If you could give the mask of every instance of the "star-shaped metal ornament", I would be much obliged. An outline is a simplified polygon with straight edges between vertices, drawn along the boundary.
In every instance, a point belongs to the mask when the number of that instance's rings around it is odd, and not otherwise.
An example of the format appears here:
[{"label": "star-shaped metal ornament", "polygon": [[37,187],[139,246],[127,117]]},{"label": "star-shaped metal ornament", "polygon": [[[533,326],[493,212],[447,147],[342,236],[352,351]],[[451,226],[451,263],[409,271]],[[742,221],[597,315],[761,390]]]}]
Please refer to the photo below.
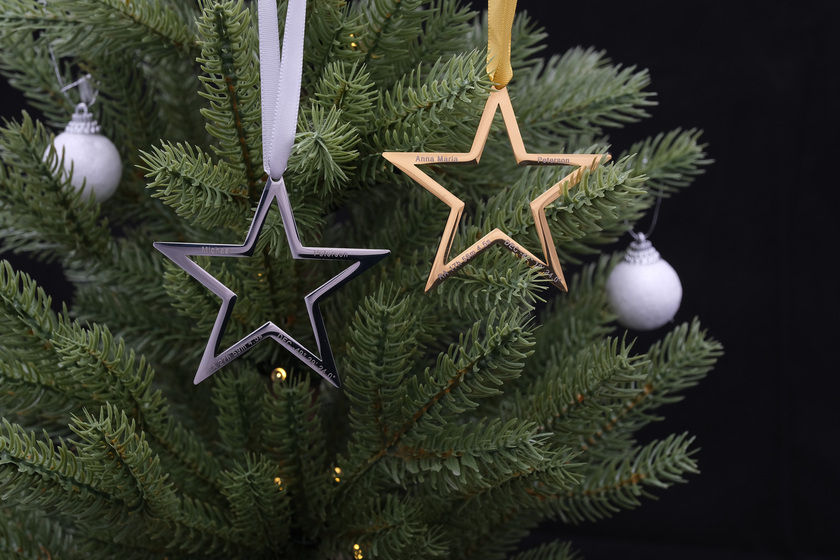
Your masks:
[{"label": "star-shaped metal ornament", "polygon": [[[199,383],[266,338],[273,339],[336,387],[341,385],[318,302],[381,260],[391,252],[387,250],[340,248],[315,248],[303,246],[300,240],[285,184],[282,179],[276,181],[269,179],[257,208],[245,241],[242,245],[165,242],[153,243],[157,249],[222,300],[221,306],[209,338],[193,383]],[[273,322],[267,322],[225,350],[219,352],[219,345],[237,298],[236,294],[192,260],[191,256],[250,257],[253,253],[268,212],[275,199],[279,208],[291,254],[294,259],[313,260],[337,260],[354,261],[350,266],[324,284],[304,297],[320,358],[302,345]]]},{"label": "star-shaped metal ornament", "polygon": [[[586,168],[594,170],[600,163],[610,159],[609,154],[533,154],[526,152],[507,89],[493,89],[488,97],[470,152],[464,153],[386,152],[381,155],[450,207],[450,211],[425,289],[427,292],[442,282],[478,255],[493,245],[500,245],[535,268],[555,286],[562,291],[567,291],[567,286],[545,214],[545,208],[560,196],[567,189],[577,184]],[[447,261],[465,204],[417,166],[426,165],[478,164],[484,148],[497,108],[500,108],[517,165],[565,165],[578,166],[576,170],[559,181],[530,203],[545,260],[539,259],[499,229],[494,229],[452,260]]]}]

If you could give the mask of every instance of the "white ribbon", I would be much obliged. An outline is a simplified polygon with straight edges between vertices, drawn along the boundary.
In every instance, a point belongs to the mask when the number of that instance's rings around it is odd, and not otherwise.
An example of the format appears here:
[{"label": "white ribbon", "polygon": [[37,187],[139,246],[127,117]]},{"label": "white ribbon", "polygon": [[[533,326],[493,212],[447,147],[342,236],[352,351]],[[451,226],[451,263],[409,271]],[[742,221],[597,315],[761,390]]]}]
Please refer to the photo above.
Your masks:
[{"label": "white ribbon", "polygon": [[258,0],[258,16],[260,64],[263,150],[264,168],[272,180],[279,181],[285,170],[294,144],[301,86],[306,5],[306,0],[288,0],[282,52],[280,48],[276,0]]}]

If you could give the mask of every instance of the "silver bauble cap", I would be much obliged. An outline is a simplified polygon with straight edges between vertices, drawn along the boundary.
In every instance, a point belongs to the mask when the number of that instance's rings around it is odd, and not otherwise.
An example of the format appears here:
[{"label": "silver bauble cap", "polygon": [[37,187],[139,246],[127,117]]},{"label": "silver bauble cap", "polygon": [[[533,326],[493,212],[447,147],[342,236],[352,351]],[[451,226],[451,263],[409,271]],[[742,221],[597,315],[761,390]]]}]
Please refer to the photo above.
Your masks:
[{"label": "silver bauble cap", "polygon": [[70,121],[64,131],[71,134],[98,134],[101,130],[100,126],[88,109],[86,103],[79,103]]},{"label": "silver bauble cap", "polygon": [[643,233],[639,233],[636,240],[632,241],[624,257],[624,261],[633,264],[643,265],[648,264],[653,264],[661,259],[660,255]]}]

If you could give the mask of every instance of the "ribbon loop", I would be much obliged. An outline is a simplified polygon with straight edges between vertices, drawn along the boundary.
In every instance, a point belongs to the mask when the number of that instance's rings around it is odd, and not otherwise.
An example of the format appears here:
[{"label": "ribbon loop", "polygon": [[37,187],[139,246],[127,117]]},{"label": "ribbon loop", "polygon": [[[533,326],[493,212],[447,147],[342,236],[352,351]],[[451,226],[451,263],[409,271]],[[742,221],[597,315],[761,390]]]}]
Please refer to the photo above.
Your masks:
[{"label": "ribbon loop", "polygon": [[301,85],[306,9],[306,0],[288,0],[282,52],[280,46],[276,0],[261,0],[258,5],[258,15],[263,151],[264,168],[272,180],[279,181],[285,170],[293,147],[297,124]]},{"label": "ribbon loop", "polygon": [[516,7],[516,0],[488,0],[488,41],[487,70],[488,74],[498,89],[504,88],[512,77],[512,69],[510,60],[511,42],[511,33]]}]

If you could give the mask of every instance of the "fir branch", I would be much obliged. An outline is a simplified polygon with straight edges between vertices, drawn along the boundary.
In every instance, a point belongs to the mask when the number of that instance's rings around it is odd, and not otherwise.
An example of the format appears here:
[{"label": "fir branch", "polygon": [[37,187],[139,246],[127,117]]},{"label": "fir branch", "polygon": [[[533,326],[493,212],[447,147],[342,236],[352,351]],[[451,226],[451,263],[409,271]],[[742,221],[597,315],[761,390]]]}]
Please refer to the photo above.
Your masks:
[{"label": "fir branch", "polygon": [[588,134],[599,135],[604,128],[620,127],[648,116],[646,108],[656,104],[649,99],[653,94],[643,91],[649,84],[650,79],[646,70],[638,71],[633,67],[622,68],[611,63],[602,50],[572,48],[561,56],[552,56],[546,61],[541,61],[532,69],[514,75],[513,91],[527,92],[528,102],[517,109],[518,121],[523,135],[542,146],[557,145],[558,139],[570,137],[585,129]]},{"label": "fir branch", "polygon": [[[99,212],[91,194],[85,198],[70,185],[70,176],[62,171],[62,160],[51,145],[47,132],[41,124],[34,122],[25,112],[21,123],[7,122],[0,130],[0,156],[3,162],[0,168],[0,227],[4,249],[31,252],[47,261],[59,258],[65,262],[80,259],[96,261],[111,250],[111,236],[106,223],[99,221]],[[42,158],[48,149],[46,161]]]},{"label": "fir branch", "polygon": [[[587,264],[569,280],[569,291],[561,297],[555,297],[548,300],[547,304],[541,307],[538,315],[540,327],[535,333],[534,353],[528,358],[521,377],[510,382],[505,394],[482,404],[482,412],[490,415],[497,414],[504,418],[518,416],[517,398],[531,394],[531,384],[548,382],[559,369],[566,371],[564,364],[567,357],[598,348],[604,338],[615,330],[613,314],[609,310],[609,305],[604,287],[607,273],[617,261],[617,255],[603,256],[596,262]],[[525,276],[524,271],[519,277],[522,283]],[[499,258],[503,258],[507,255],[500,251]],[[527,412],[526,417],[533,418]]]},{"label": "fir branch", "polygon": [[0,331],[4,344],[0,351],[0,376],[4,389],[0,402],[0,410],[4,414],[14,415],[20,424],[47,427],[60,434],[69,419],[69,414],[78,404],[76,387],[72,378],[67,371],[58,367],[52,338],[59,325],[59,318],[51,309],[51,299],[26,275],[14,271],[8,262],[4,261],[0,265]]},{"label": "fir branch", "polygon": [[[626,167],[628,162],[622,160],[616,163],[599,166],[594,172],[585,171],[579,183],[572,188],[565,188],[561,197],[546,209],[546,216],[554,238],[558,257],[565,263],[579,264],[581,260],[575,255],[596,253],[596,247],[615,242],[626,229],[623,218],[635,220],[641,215],[638,199],[645,193],[639,188],[644,178],[634,177]],[[536,244],[537,238],[532,233],[532,243]]]},{"label": "fir branch", "polygon": [[[538,516],[533,513],[524,512],[519,504],[511,504],[510,488],[507,484],[504,491],[490,491],[489,495],[495,496],[496,501],[470,499],[467,503],[478,509],[472,510],[463,509],[458,517],[452,518],[449,522],[448,532],[453,536],[453,551],[451,557],[468,560],[503,560],[508,554],[516,549],[516,545],[537,525]],[[481,530],[474,530],[479,525]]]},{"label": "fir branch", "polygon": [[573,446],[578,442],[579,434],[587,432],[604,417],[608,417],[638,395],[640,386],[647,377],[642,359],[629,357],[630,347],[608,338],[601,342],[596,342],[574,355],[566,355],[552,365],[528,388],[515,396],[516,405],[514,414],[524,419],[532,419],[540,424],[540,431],[553,433],[554,439],[561,444]]},{"label": "fir branch", "polygon": [[[579,452],[571,448],[557,445],[538,435],[539,447],[536,451],[540,456],[538,460],[528,461],[508,470],[489,484],[474,488],[448,501],[445,512],[438,513],[441,523],[450,526],[450,530],[454,536],[465,530],[471,522],[469,515],[479,512],[491,519],[514,519],[518,516],[527,519],[538,505],[527,491],[537,485],[553,488],[555,492],[567,491],[579,484],[581,463],[576,462]],[[491,523],[485,526],[486,534],[476,531],[472,538],[477,543],[489,536]],[[512,424],[528,422],[515,419],[507,421]]]},{"label": "fir branch", "polygon": [[340,119],[358,128],[367,127],[370,114],[375,106],[378,97],[369,73],[364,66],[342,62],[331,62],[326,67],[320,79],[315,83],[312,101],[315,106],[319,106],[326,110],[336,109],[340,111]]},{"label": "fir branch", "polygon": [[110,404],[101,408],[98,419],[86,411],[83,419],[77,417],[71,427],[78,438],[76,445],[79,456],[84,462],[86,469],[97,482],[98,489],[111,495],[114,499],[122,502],[128,513],[143,512],[149,516],[172,519],[179,504],[171,483],[166,482],[166,475],[161,471],[158,458],[154,457],[143,432],[137,432],[134,421],[130,421],[125,413]]},{"label": "fir branch", "polygon": [[95,106],[94,111],[98,110],[102,114],[97,120],[102,126],[103,134],[113,141],[125,161],[132,167],[138,163],[138,151],[159,138],[159,134],[165,127],[165,122],[155,106],[157,89],[152,76],[147,76],[134,57],[122,50],[115,52],[110,52],[94,61],[82,63],[82,68],[90,74],[99,94],[106,100]]},{"label": "fir branch", "polygon": [[[119,41],[119,50],[137,50],[151,54],[174,54],[191,57],[197,50],[192,21],[187,17],[183,7],[176,7],[177,3],[169,0],[134,0],[127,2],[120,0],[93,0],[82,2],[75,0],[51,0],[49,4],[72,15],[72,20],[88,30],[95,29],[97,33],[88,33],[87,37],[79,36],[81,50],[104,51],[115,41]],[[103,41],[103,36],[109,40]]]},{"label": "fir branch", "polygon": [[216,486],[219,465],[202,443],[169,417],[167,404],[160,392],[151,390],[154,373],[143,357],[137,358],[133,350],[127,350],[122,340],[116,342],[108,330],[95,324],[89,329],[83,328],[76,323],[68,323],[65,318],[59,333],[53,340],[59,363],[85,392],[89,401],[108,405],[120,410],[138,426],[159,452],[163,452],[173,480],[189,490],[197,490],[199,481],[204,488]]},{"label": "fir branch", "polygon": [[392,457],[405,436],[411,431],[418,437],[439,432],[449,422],[453,421],[457,415],[476,408],[479,400],[499,394],[501,385],[518,376],[532,343],[527,314],[498,314],[492,311],[486,321],[477,321],[470,330],[460,335],[458,344],[438,356],[436,367],[407,380],[404,400],[399,405],[403,420],[387,440],[365,461],[354,460],[349,480],[340,487],[343,495],[386,456]]},{"label": "fir branch", "polygon": [[299,131],[296,137],[294,148],[289,160],[289,166],[295,170],[296,184],[316,199],[324,199],[347,183],[354,169],[353,163],[360,154],[356,148],[360,140],[356,127],[342,120],[340,111],[333,107],[327,113],[322,107],[312,106],[309,113],[309,119],[299,118],[297,127]]},{"label": "fir branch", "polygon": [[[53,128],[65,127],[69,117],[75,109],[68,92],[64,93],[60,91],[62,83],[69,83],[73,81],[70,65],[64,61],[58,63],[58,72],[62,77],[60,82],[56,75],[56,69],[52,66],[49,55],[43,41],[37,40],[32,32],[17,31],[8,35],[0,35],[0,71],[8,80],[9,84],[20,92],[23,96],[44,118],[46,123]],[[15,43],[16,49],[9,48]]]},{"label": "fir branch", "polygon": [[304,67],[303,90],[311,90],[311,84],[330,79],[335,68],[347,66],[362,67],[364,55],[357,42],[357,38],[362,35],[363,15],[357,11],[351,14],[350,4],[342,0],[315,0],[308,3],[307,25],[304,40]]},{"label": "fir branch", "polygon": [[158,113],[163,117],[163,128],[154,138],[155,143],[164,139],[171,144],[188,143],[194,146],[208,146],[212,141],[212,137],[207,131],[205,126],[206,122],[200,111],[204,101],[196,86],[198,71],[196,60],[180,58],[165,58],[154,67],[141,65],[146,74],[152,78],[150,82],[156,87],[155,100]]},{"label": "fir branch", "polygon": [[[2,31],[7,32],[22,29],[30,30],[40,27],[41,18],[52,20],[59,19],[62,14],[62,10],[58,9],[51,3],[29,0],[3,0],[3,9],[0,13],[0,22]],[[39,22],[33,23],[27,26],[27,22]]]},{"label": "fir branch", "polygon": [[201,558],[215,558],[219,560],[234,557],[255,557],[256,551],[251,543],[244,542],[238,539],[234,531],[229,518],[225,513],[202,502],[188,497],[183,497],[180,504],[181,512],[178,522],[174,526],[174,535],[167,544],[168,551],[175,550],[197,560]]},{"label": "fir branch", "polygon": [[410,429],[436,431],[455,415],[477,408],[479,400],[499,394],[504,383],[519,376],[525,360],[530,353],[533,341],[530,329],[530,319],[527,313],[498,313],[493,310],[485,320],[476,321],[470,330],[460,335],[458,344],[438,356],[436,366],[408,381],[404,405],[405,422],[393,437],[393,444]]},{"label": "fir branch", "polygon": [[265,389],[265,384],[253,370],[244,368],[237,362],[217,374],[213,388],[213,402],[218,409],[217,418],[219,441],[218,446],[230,461],[239,461],[244,453],[259,451],[262,447],[261,434],[262,425],[261,421],[262,411],[255,403],[259,403]]},{"label": "fir branch", "polygon": [[[158,457],[154,456],[142,432],[137,432],[133,421],[129,421],[126,414],[109,405],[102,407],[98,418],[86,411],[84,419],[77,418],[71,428],[77,435],[76,449],[87,470],[93,474],[98,489],[109,493],[119,504],[117,511],[140,516],[138,521],[152,524],[144,532],[135,523],[128,523],[114,530],[123,533],[124,537],[116,536],[113,540],[129,539],[134,546],[155,547],[160,551],[172,542],[177,542],[180,549],[190,552],[200,551],[212,557],[215,553],[230,554],[232,549],[240,549],[244,543],[235,542],[230,526],[209,508],[199,502],[179,497],[160,466]],[[159,521],[166,521],[168,530],[164,531]]]},{"label": "fir branch", "polygon": [[62,527],[60,521],[49,517],[40,512],[4,504],[0,509],[0,554],[4,558],[17,558],[29,560],[47,560],[58,556],[64,551],[72,550],[74,537]]},{"label": "fir branch", "polygon": [[47,342],[58,325],[58,318],[51,308],[51,298],[26,274],[15,271],[8,261],[2,260],[0,264],[0,300],[3,304],[0,324],[3,328],[4,347],[0,348],[0,355],[5,360],[12,359],[25,352],[31,360],[34,353],[49,352],[51,345]]},{"label": "fir branch", "polygon": [[563,297],[553,298],[541,309],[539,317],[541,328],[536,331],[535,353],[529,358],[525,373],[535,373],[543,371],[550,364],[561,364],[565,356],[575,354],[613,332],[616,328],[611,324],[615,317],[610,310],[607,296],[604,288],[608,272],[618,262],[619,256],[615,255],[610,256],[604,255],[594,262],[585,265],[569,279],[569,290]]},{"label": "fir branch", "polygon": [[421,34],[424,14],[422,7],[426,0],[367,0],[352,7],[357,7],[363,19],[363,26],[355,41],[364,56],[363,62],[371,71],[374,82],[388,84],[403,73],[397,74],[395,67],[403,63],[408,59],[409,53],[404,44],[407,37],[415,37]]},{"label": "fir branch", "polygon": [[570,448],[553,445],[545,439],[540,449],[542,459],[519,469],[514,469],[492,485],[451,500],[444,511],[438,512],[436,518],[445,528],[453,543],[452,558],[502,558],[548,513],[545,504],[531,492],[537,486],[555,493],[565,493],[576,487],[580,480],[580,464],[573,461],[579,453]]},{"label": "fir branch", "polygon": [[20,360],[6,361],[5,357],[0,360],[0,380],[4,389],[0,396],[0,413],[14,419],[23,428],[29,429],[42,428],[57,436],[67,435],[66,429],[67,419],[77,406],[77,401],[69,397],[67,392],[55,388],[53,379],[49,376],[40,374],[41,368]]},{"label": "fir branch", "polygon": [[[361,139],[360,130],[368,129],[369,119],[377,98],[377,92],[364,67],[356,63],[337,61],[328,64],[321,77],[314,85],[314,94],[310,100],[312,104],[310,111],[314,117],[317,108],[335,114],[336,124],[331,128],[344,127],[348,130],[348,141],[352,143],[352,155],[344,149],[340,150],[347,161],[344,165],[336,166],[331,160],[327,163],[337,171],[345,175],[341,191],[326,197],[323,207],[329,209],[336,207],[341,201],[349,198],[350,191],[359,189],[361,183],[354,166],[349,163],[358,157],[358,145]],[[298,129],[307,130],[311,126],[299,124]],[[312,188],[324,191],[317,183]]]},{"label": "fir branch", "polygon": [[274,397],[266,395],[263,400],[263,440],[268,454],[279,463],[282,483],[291,505],[291,527],[307,540],[317,540],[322,526],[328,521],[326,517],[326,503],[333,481],[343,479],[344,474],[339,467],[329,471],[325,445],[326,435],[321,423],[321,401],[313,398],[308,376],[301,379],[290,378],[284,381],[276,381],[273,386]]},{"label": "fir branch", "polygon": [[251,9],[243,4],[242,0],[225,0],[218,2],[206,2],[197,26],[201,35],[201,56],[199,60],[204,75],[200,77],[206,91],[201,94],[210,101],[210,107],[201,110],[207,122],[207,131],[220,141],[214,148],[218,155],[225,158],[244,175],[249,198],[256,199],[258,189],[265,180],[262,165],[261,113],[259,89],[259,75],[256,56],[258,51],[255,27],[251,24],[252,16]]},{"label": "fir branch", "polygon": [[344,527],[342,533],[345,542],[354,544],[344,548],[349,551],[358,551],[363,557],[368,554],[374,558],[397,558],[409,560],[416,560],[441,557],[446,558],[449,551],[441,529],[427,524],[423,518],[421,510],[414,505],[411,500],[390,495],[367,503],[369,514],[363,518],[354,517]]},{"label": "fir branch", "polygon": [[676,129],[666,133],[662,133],[632,145],[626,153],[635,155],[632,161],[633,174],[646,176],[645,184],[651,195],[668,196],[687,186],[698,176],[704,172],[703,167],[713,162],[705,153],[706,145],[698,142],[702,132],[696,129],[684,130]]},{"label": "fir branch", "polygon": [[656,440],[642,447],[635,449],[631,455],[623,456],[591,466],[578,487],[566,493],[558,494],[546,494],[538,487],[532,491],[550,506],[556,516],[565,522],[577,523],[588,520],[593,521],[611,516],[622,509],[631,509],[640,505],[642,497],[652,498],[651,488],[665,489],[676,483],[685,482],[684,475],[688,473],[698,473],[693,451],[690,447],[695,439],[685,434],[670,436],[663,440]]},{"label": "fir branch", "polygon": [[40,36],[52,43],[55,38],[62,37],[62,44],[76,43],[83,32],[83,26],[77,21],[72,13],[63,8],[58,6],[58,2],[46,2],[35,0],[3,0],[0,12],[0,40],[4,45],[4,49],[12,47],[19,41],[31,40],[35,36]]},{"label": "fir branch", "polygon": [[[471,28],[471,21],[477,13],[458,3],[442,0],[430,0],[417,15],[422,18],[419,31],[405,29],[398,32],[403,39],[398,51],[391,50],[388,55],[391,59],[391,74],[398,79],[416,68],[423,72],[428,62],[449,56],[451,53],[468,51],[471,47],[466,40]],[[393,83],[393,79],[376,81],[382,85]],[[366,63],[373,67],[379,60],[372,62],[366,58]],[[405,55],[393,60],[395,52]],[[482,45],[474,47],[480,50]],[[370,52],[365,56],[370,57]]]},{"label": "fir branch", "polygon": [[484,315],[486,309],[495,309],[499,311],[532,311],[537,301],[542,301],[540,294],[548,288],[548,283],[538,270],[530,267],[523,261],[514,257],[507,251],[496,247],[488,253],[479,257],[459,271],[459,275],[450,279],[451,285],[430,295],[442,308],[459,310],[458,320],[478,319]]},{"label": "fir branch", "polygon": [[150,152],[140,152],[144,163],[142,168],[149,180],[147,188],[157,190],[152,196],[160,199],[167,205],[172,207],[178,216],[188,219],[191,223],[207,227],[224,226],[239,232],[251,217],[251,202],[246,186],[246,179],[240,172],[224,162],[215,162],[199,148],[186,144],[174,145],[164,142],[161,147],[153,146]]},{"label": "fir branch", "polygon": [[163,260],[157,252],[152,253],[152,244],[145,236],[139,235],[133,230],[128,230],[129,236],[116,240],[116,249],[110,263],[101,264],[94,270],[80,270],[74,267],[65,271],[68,278],[76,287],[73,300],[73,315],[79,320],[108,325],[111,332],[127,341],[130,347],[146,356],[158,368],[169,365],[176,367],[186,359],[177,346],[184,332],[188,332],[191,324],[181,317],[171,313],[171,301],[161,283],[164,271]]},{"label": "fir branch", "polygon": [[[483,90],[487,79],[482,65],[483,61],[480,52],[474,51],[461,55],[457,55],[447,60],[439,59],[428,72],[426,78],[422,79],[419,69],[411,72],[380,97],[377,111],[379,118],[373,123],[376,128],[384,129],[396,126],[400,128],[421,127],[417,130],[427,133],[440,126],[442,122],[441,116],[463,114],[468,105],[478,113],[479,106],[468,94]],[[414,148],[423,148],[415,151],[433,151],[422,137],[426,135],[411,134],[411,140],[424,142]],[[389,135],[396,142],[405,141],[395,130]],[[400,144],[388,144],[390,148]]]},{"label": "fir branch", "polygon": [[101,529],[111,531],[115,538],[125,533],[125,523],[129,514],[127,510],[114,506],[113,497],[99,489],[99,482],[87,465],[73,453],[63,440],[54,445],[45,433],[45,441],[39,440],[34,433],[29,433],[4,419],[0,425],[0,496],[4,502],[63,516],[72,517],[91,524],[100,524]]},{"label": "fir branch", "polygon": [[711,369],[722,353],[722,346],[716,341],[708,337],[706,332],[701,329],[698,321],[694,320],[691,324],[685,323],[677,327],[661,341],[652,346],[646,356],[645,379],[639,384],[633,397],[627,400],[621,408],[605,415],[601,420],[579,435],[581,448],[589,454],[598,454],[601,449],[608,449],[615,440],[627,437],[652,421],[660,419],[650,413],[662,406],[682,400],[681,392],[697,384]]},{"label": "fir branch", "polygon": [[357,310],[349,331],[349,339],[346,363],[345,390],[350,406],[348,417],[353,434],[348,445],[352,454],[372,455],[390,438],[400,416],[400,404],[405,396],[404,380],[414,371],[418,360],[422,355],[426,335],[423,329],[425,317],[417,309],[420,305],[416,298],[409,296],[400,298],[396,289],[382,287],[374,294],[366,298]]},{"label": "fir branch", "polygon": [[239,539],[251,543],[257,550],[278,554],[289,539],[290,508],[287,495],[276,464],[265,457],[246,454],[245,465],[237,461],[232,471],[226,471],[221,474],[224,492],[230,504],[233,529]]},{"label": "fir branch", "polygon": [[[532,423],[513,420],[503,423],[496,418],[488,422],[481,421],[463,425],[446,425],[439,432],[431,434],[407,434],[396,446],[392,454],[400,460],[392,462],[395,480],[421,480],[440,492],[446,490],[468,493],[495,485],[501,480],[507,480],[512,474],[532,471],[546,462],[546,454],[551,452],[544,448],[548,436],[537,434],[537,426]],[[413,475],[406,478],[404,472]]]},{"label": "fir branch", "polygon": [[31,405],[44,400],[42,405],[55,404],[43,421],[60,425],[66,422],[67,414],[87,406],[110,403],[128,412],[161,451],[174,479],[189,488],[194,488],[193,480],[202,481],[204,485],[213,486],[218,465],[197,439],[168,417],[167,406],[160,393],[151,391],[153,373],[144,358],[136,359],[134,352],[126,349],[122,341],[115,342],[109,331],[96,325],[88,329],[70,321],[65,313],[57,316],[50,310],[49,300],[38,286],[26,276],[14,273],[8,264],[3,264],[0,296],[4,305],[0,327],[4,331],[4,339],[15,343],[16,354],[0,353],[2,360],[0,371],[15,395],[6,395],[4,401],[12,401],[16,414],[25,417],[39,411],[40,407],[32,409]]}]

